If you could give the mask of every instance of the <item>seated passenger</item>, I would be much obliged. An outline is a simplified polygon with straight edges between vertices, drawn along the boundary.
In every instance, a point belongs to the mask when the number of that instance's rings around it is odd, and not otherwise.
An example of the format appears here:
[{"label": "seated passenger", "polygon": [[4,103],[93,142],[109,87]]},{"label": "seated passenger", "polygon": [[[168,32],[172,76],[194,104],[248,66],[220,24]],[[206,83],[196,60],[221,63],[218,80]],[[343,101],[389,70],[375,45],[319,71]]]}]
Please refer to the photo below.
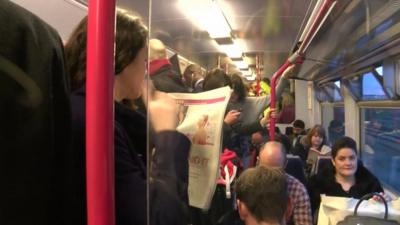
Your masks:
[{"label": "seated passenger", "polygon": [[289,128],[289,132],[285,133],[289,136],[291,143],[291,149],[287,149],[290,153],[292,149],[293,148],[294,148],[296,144],[300,139],[303,135],[306,135],[305,129],[305,125],[304,121],[300,120],[301,119],[297,119],[293,122],[293,126],[291,130],[291,132]]},{"label": "seated passenger", "polygon": [[324,128],[320,125],[315,125],[300,141],[296,143],[295,147],[293,150],[293,154],[299,156],[305,162],[306,166],[306,174],[310,174],[313,172],[318,156],[326,155],[330,155],[331,149],[327,144],[326,146],[327,140]]},{"label": "seated passenger", "polygon": [[[147,181],[148,177],[146,168],[147,124],[146,116],[140,112],[123,104],[123,100],[133,100],[140,97],[146,69],[145,64],[147,56],[147,42],[148,30],[142,23],[140,18],[126,11],[118,10],[116,17],[115,69],[114,90],[115,110],[114,131],[115,169],[115,190],[116,224],[121,225],[147,224],[147,204],[150,204],[150,224],[187,224],[185,212],[187,203],[188,157],[191,142],[184,135],[174,130],[177,124],[177,110],[173,108],[175,102],[163,93],[155,93],[155,97],[148,96],[150,117],[155,134],[152,138],[155,149],[151,170],[150,199],[147,203]],[[80,197],[84,200],[84,176],[85,126],[85,86],[83,82],[85,77],[87,17],[85,17],[75,30],[66,45],[66,53],[70,74],[80,88],[72,94],[72,105],[74,117],[74,147],[77,157],[81,159],[80,174],[82,183]]]},{"label": "seated passenger", "polygon": [[[360,198],[366,194],[373,192],[384,192],[377,178],[363,166],[357,164],[357,154],[356,143],[352,138],[344,136],[335,142],[332,149],[332,163],[317,174],[310,178],[309,184],[309,188],[313,212],[319,207],[320,201],[320,195],[323,194],[330,196],[347,197]],[[385,194],[384,197],[388,198]]]},{"label": "seated passenger", "polygon": [[[312,221],[310,200],[306,189],[304,185],[297,179],[289,174],[285,173],[286,180],[288,187],[288,193],[291,200],[292,206],[292,212],[289,216],[287,224],[303,225],[312,225]],[[270,168],[277,167],[283,169],[287,162],[286,153],[284,147],[281,143],[273,141],[268,142],[261,148],[259,156],[259,165]]]},{"label": "seated passenger", "polygon": [[245,170],[238,179],[235,187],[237,198],[237,210],[231,212],[224,215],[219,222],[218,225],[230,225],[277,224],[282,225],[286,224],[286,218],[291,209],[290,200],[287,191],[287,185],[285,176],[280,169],[261,167],[256,167]]},{"label": "seated passenger", "polygon": [[329,137],[329,141],[331,145],[336,142],[336,140],[345,135],[344,129],[343,122],[338,120],[332,120],[329,124],[328,131]]}]

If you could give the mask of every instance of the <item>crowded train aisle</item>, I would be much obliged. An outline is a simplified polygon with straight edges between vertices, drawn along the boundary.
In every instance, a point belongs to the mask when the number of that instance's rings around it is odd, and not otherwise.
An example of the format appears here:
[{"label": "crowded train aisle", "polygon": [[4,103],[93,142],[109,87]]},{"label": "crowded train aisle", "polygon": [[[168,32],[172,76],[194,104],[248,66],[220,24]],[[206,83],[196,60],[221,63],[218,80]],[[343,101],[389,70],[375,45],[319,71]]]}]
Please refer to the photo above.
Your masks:
[{"label": "crowded train aisle", "polygon": [[[0,159],[2,184],[0,190],[0,224],[9,225],[234,225],[276,224],[283,225],[328,225],[326,221],[340,221],[353,212],[355,201],[370,193],[378,193],[383,199],[375,197],[359,209],[362,215],[379,216],[373,206],[383,206],[382,201],[388,202],[390,219],[400,223],[400,201],[397,197],[400,192],[400,155],[397,147],[400,142],[400,52],[398,31],[400,6],[391,1],[375,0],[363,1],[295,0],[242,2],[225,0],[117,1],[114,13],[114,1],[87,0],[55,0],[42,4],[19,0],[0,0],[0,105]],[[105,163],[100,165],[105,174],[95,175],[90,151],[103,137],[112,140],[112,145],[93,150]],[[111,88],[94,97],[107,107],[92,113],[95,105],[89,96],[101,84]],[[92,27],[107,27],[116,33],[98,34]],[[110,128],[91,126],[88,121],[109,122]],[[100,5],[106,8],[111,15],[102,17]],[[91,55],[91,43],[99,51]],[[346,205],[333,204],[346,200]],[[92,199],[93,191],[101,191]],[[98,68],[113,68],[107,72]],[[324,210],[334,205],[334,211]],[[115,38],[107,41],[106,35]],[[89,39],[94,36],[105,38]]]}]

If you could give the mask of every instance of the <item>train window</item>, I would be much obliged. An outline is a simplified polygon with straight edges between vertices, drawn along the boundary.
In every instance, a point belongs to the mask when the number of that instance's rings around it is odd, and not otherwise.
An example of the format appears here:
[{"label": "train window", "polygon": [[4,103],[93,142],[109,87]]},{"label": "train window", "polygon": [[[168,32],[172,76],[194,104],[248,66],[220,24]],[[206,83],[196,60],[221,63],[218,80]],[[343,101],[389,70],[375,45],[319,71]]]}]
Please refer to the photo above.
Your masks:
[{"label": "train window", "polygon": [[378,75],[383,76],[383,67],[381,66],[379,66],[375,68],[375,72],[376,71]]},{"label": "train window", "polygon": [[343,101],[343,99],[340,92],[340,81],[336,81],[333,86],[334,97],[334,101]]},{"label": "train window", "polygon": [[359,76],[355,76],[348,79],[343,80],[343,84],[347,86],[351,92],[354,97],[356,101],[361,101],[384,100],[390,99],[387,93],[383,86],[383,77],[378,73],[382,73],[383,70],[379,67],[377,67],[376,70],[371,70],[362,74]]},{"label": "train window", "polygon": [[400,143],[400,109],[363,108],[361,112],[362,117],[361,130],[361,155],[365,166],[376,175],[385,187],[400,194],[400,181],[398,178],[400,175],[400,150],[398,146]]},{"label": "train window", "polygon": [[319,87],[315,88],[316,97],[319,102],[332,102],[332,97],[326,92],[325,88],[324,88]]},{"label": "train window", "polygon": [[340,92],[340,81],[335,81],[337,82],[325,84],[322,86],[316,89],[316,92],[317,100],[321,102],[338,102],[343,101],[343,99]]},{"label": "train window", "polygon": [[381,77],[377,77],[373,72],[367,72],[369,73],[365,73],[362,77],[362,93],[361,91],[362,96],[362,100],[381,100],[388,99],[388,98],[383,88],[382,83],[382,79]]}]

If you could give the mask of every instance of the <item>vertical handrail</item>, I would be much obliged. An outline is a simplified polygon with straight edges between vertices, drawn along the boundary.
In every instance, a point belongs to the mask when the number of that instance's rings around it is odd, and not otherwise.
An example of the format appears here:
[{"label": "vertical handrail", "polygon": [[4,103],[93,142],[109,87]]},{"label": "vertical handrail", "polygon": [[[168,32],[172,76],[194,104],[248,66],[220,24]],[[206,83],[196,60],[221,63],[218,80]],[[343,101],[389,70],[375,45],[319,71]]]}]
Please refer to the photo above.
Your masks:
[{"label": "vertical handrail", "polygon": [[[277,80],[278,80],[286,69],[293,64],[293,63],[288,60],[277,70],[279,71],[276,71],[271,80],[271,87],[270,98],[271,96],[270,105],[270,109],[276,109],[276,91],[275,89]],[[270,140],[275,140],[275,130],[276,118],[272,117],[270,119],[269,134]]]},{"label": "vertical handrail", "polygon": [[115,8],[116,0],[89,0],[88,9],[87,51],[86,104],[86,158],[87,190],[87,207],[88,225],[115,225],[114,169],[113,132],[114,132],[113,123],[114,119],[113,110],[113,85],[114,63],[114,44],[115,22]]},{"label": "vertical handrail", "polygon": [[260,82],[261,78],[260,63],[260,57],[258,53],[256,56],[256,96],[259,96],[261,91],[261,87]]},{"label": "vertical handrail", "polygon": [[[298,51],[288,58],[287,60],[278,70],[273,76],[271,80],[271,95],[270,108],[275,110],[276,106],[276,82],[287,68],[295,63],[303,63],[297,61],[301,55],[302,56],[316,34],[318,30],[322,25],[322,24],[329,14],[336,3],[337,0],[325,0],[322,4],[319,10],[311,24],[311,25],[304,37],[304,39],[299,47]],[[270,121],[269,132],[270,140],[275,140],[275,130],[276,118],[271,118]]]}]

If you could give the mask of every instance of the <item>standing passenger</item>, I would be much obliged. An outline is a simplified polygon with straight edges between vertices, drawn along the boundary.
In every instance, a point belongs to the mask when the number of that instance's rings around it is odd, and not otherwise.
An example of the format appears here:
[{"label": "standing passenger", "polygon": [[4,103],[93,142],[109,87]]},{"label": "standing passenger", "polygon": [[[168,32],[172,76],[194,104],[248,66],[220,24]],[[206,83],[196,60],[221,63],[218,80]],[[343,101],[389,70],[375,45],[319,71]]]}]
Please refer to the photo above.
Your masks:
[{"label": "standing passenger", "polygon": [[203,88],[204,78],[203,73],[200,66],[195,64],[190,64],[192,65],[187,66],[183,74],[183,79],[187,88],[189,92],[196,93],[203,92]]},{"label": "standing passenger", "polygon": [[153,81],[154,85],[157,90],[169,93],[174,92],[182,93],[187,92],[182,80],[181,75],[176,72],[173,68],[171,63],[167,57],[166,47],[160,40],[156,39],[150,39],[149,44],[150,51],[149,52],[149,58],[150,62],[149,69],[149,73],[150,77]]},{"label": "standing passenger", "polygon": [[[156,93],[154,98],[149,95],[149,110],[151,122],[156,134],[152,138],[155,149],[155,153],[152,159],[150,194],[150,202],[147,203],[147,194],[146,183],[148,178],[146,167],[146,155],[152,158],[152,154],[147,154],[147,125],[146,116],[141,113],[123,105],[122,100],[133,100],[139,98],[145,75],[147,54],[147,40],[148,32],[140,18],[126,11],[118,10],[116,17],[115,77],[114,86],[115,114],[114,127],[115,173],[116,219],[117,225],[146,225],[147,204],[150,204],[150,224],[187,224],[186,215],[188,170],[188,154],[191,142],[182,134],[174,130],[177,124],[176,110],[174,101],[162,93]],[[87,16],[85,17],[74,31],[66,46],[67,59],[72,78],[84,81],[85,77]],[[81,199],[84,194],[84,157],[85,141],[84,136],[85,112],[85,87],[82,81],[79,88],[72,96],[72,104],[74,115],[75,138],[74,143],[76,153],[81,160]]]},{"label": "standing passenger", "polygon": [[72,165],[72,154],[70,146],[71,131],[70,127],[71,115],[68,94],[68,79],[64,66],[62,42],[57,32],[51,27],[33,14],[8,0],[0,0],[0,167],[0,224],[7,225],[33,224],[38,225],[76,225],[73,221],[75,215],[74,208],[70,205],[72,198],[72,191],[73,187],[70,182]]}]

